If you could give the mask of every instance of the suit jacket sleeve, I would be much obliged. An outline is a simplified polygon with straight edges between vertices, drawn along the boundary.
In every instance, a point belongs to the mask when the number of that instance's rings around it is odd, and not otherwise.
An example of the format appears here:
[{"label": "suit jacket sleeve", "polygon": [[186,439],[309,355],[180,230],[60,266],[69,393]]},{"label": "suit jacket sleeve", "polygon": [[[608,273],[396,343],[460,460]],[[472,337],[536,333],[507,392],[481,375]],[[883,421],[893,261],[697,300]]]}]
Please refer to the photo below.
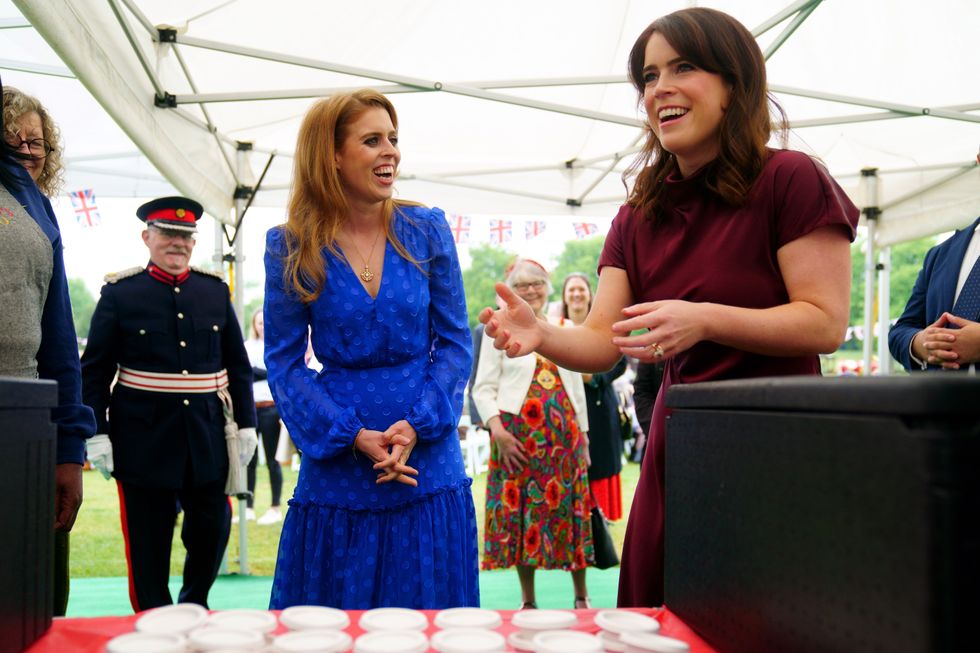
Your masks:
[{"label": "suit jacket sleeve", "polygon": [[226,326],[223,332],[222,351],[222,364],[228,372],[229,380],[229,390],[233,403],[236,423],[239,428],[253,428],[257,425],[253,396],[253,380],[251,364],[244,346],[244,342],[238,320],[227,292],[228,288],[222,283],[222,287],[226,294]]},{"label": "suit jacket sleeve", "polygon": [[921,367],[910,358],[910,344],[914,336],[929,324],[927,314],[926,300],[929,286],[932,281],[932,275],[939,250],[937,246],[928,252],[903,313],[896,323],[890,328],[888,336],[889,348],[892,356],[902,364],[905,369],[911,372],[921,371]]},{"label": "suit jacket sleeve", "polygon": [[96,432],[102,434],[110,434],[110,427],[107,414],[109,405],[111,384],[116,374],[118,364],[115,345],[118,341],[118,326],[114,285],[106,284],[102,289],[100,298],[92,315],[87,345],[81,359],[83,402],[95,412]]}]

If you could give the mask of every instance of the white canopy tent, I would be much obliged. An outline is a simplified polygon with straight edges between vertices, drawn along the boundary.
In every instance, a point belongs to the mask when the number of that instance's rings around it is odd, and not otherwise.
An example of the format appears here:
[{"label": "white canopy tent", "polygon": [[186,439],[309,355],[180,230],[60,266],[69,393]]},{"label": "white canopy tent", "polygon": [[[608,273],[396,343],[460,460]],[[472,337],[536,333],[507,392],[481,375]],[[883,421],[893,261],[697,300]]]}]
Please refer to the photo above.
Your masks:
[{"label": "white canopy tent", "polygon": [[[451,0],[350,2],[293,0],[274,4],[253,0],[15,0],[14,4],[56,53],[47,52],[30,36],[6,29],[0,49],[0,67],[77,78],[146,158],[179,192],[199,199],[215,219],[232,225],[248,200],[263,206],[284,206],[297,127],[311,101],[341,89],[370,85],[395,96],[404,158],[398,186],[400,195],[463,213],[612,215],[626,194],[619,175],[635,151],[642,117],[625,76],[625,59],[636,35],[654,18],[692,3],[674,1],[504,0],[492,3]],[[792,146],[820,157],[859,205],[879,207],[867,264],[870,278],[880,247],[969,224],[980,211],[980,181],[974,160],[980,138],[980,56],[975,42],[980,30],[980,8],[974,0],[936,0],[927,7],[911,0],[768,0],[699,2],[729,12],[752,29],[769,57],[770,85],[792,120]],[[135,189],[154,185],[149,167],[124,146],[108,147],[94,134],[90,151],[77,152],[70,163],[71,175],[118,173]],[[876,201],[861,197],[860,170],[875,167],[881,193]]]}]

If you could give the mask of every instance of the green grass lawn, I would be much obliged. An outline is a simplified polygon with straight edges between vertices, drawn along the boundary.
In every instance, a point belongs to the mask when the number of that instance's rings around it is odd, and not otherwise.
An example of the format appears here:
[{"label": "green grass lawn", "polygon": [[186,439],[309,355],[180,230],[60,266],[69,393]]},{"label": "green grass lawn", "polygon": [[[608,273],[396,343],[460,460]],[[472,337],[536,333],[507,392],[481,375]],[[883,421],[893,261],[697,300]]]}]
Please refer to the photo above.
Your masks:
[{"label": "green grass lawn", "polygon": [[[119,502],[115,481],[106,481],[96,472],[85,472],[84,477],[84,501],[71,537],[71,576],[78,578],[126,576],[126,563],[119,519]],[[248,521],[248,556],[250,574],[270,577],[274,571],[280,534],[281,524],[262,526]],[[472,486],[480,539],[482,543],[486,483],[486,473],[475,478]],[[639,466],[635,464],[625,465],[622,476],[624,512],[628,514],[639,473]],[[269,506],[270,496],[267,469],[261,466],[258,471],[256,512],[260,517]],[[184,551],[178,527],[174,535],[171,563],[171,575],[182,574]],[[229,571],[238,571],[238,525],[233,525],[228,551]],[[296,483],[297,473],[284,466],[283,504],[291,496]],[[623,519],[611,526],[612,537],[621,551],[625,531],[626,515]]]}]

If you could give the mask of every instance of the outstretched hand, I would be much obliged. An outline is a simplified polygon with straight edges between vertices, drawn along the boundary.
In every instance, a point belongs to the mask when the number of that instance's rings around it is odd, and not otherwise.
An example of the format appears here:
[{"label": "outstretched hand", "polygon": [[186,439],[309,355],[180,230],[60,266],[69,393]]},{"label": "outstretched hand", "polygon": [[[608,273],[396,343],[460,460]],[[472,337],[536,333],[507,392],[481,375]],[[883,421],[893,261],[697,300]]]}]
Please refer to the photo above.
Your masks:
[{"label": "outstretched hand", "polygon": [[484,308],[479,315],[479,321],[485,325],[485,333],[494,339],[494,346],[498,349],[505,351],[508,357],[514,358],[531,353],[542,343],[543,335],[540,325],[530,305],[505,284],[497,282],[494,287],[503,305],[500,309]]}]

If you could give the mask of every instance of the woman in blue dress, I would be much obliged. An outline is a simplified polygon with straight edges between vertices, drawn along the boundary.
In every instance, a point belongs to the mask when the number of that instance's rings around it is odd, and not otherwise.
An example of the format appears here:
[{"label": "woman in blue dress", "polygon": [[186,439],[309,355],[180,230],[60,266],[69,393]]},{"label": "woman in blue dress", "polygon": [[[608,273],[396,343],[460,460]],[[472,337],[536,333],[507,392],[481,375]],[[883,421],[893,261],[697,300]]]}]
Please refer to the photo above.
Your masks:
[{"label": "woman in blue dress", "polygon": [[[384,95],[365,89],[320,100],[308,112],[299,131],[287,222],[266,234],[265,354],[269,383],[285,424],[303,456],[298,482],[284,522],[270,604],[273,610],[306,603],[353,609],[392,606],[432,609],[479,605],[477,529],[469,478],[465,474],[456,428],[472,357],[461,272],[444,212],[391,198],[399,160],[396,111]],[[308,369],[304,361],[308,330],[321,373]]]}]

